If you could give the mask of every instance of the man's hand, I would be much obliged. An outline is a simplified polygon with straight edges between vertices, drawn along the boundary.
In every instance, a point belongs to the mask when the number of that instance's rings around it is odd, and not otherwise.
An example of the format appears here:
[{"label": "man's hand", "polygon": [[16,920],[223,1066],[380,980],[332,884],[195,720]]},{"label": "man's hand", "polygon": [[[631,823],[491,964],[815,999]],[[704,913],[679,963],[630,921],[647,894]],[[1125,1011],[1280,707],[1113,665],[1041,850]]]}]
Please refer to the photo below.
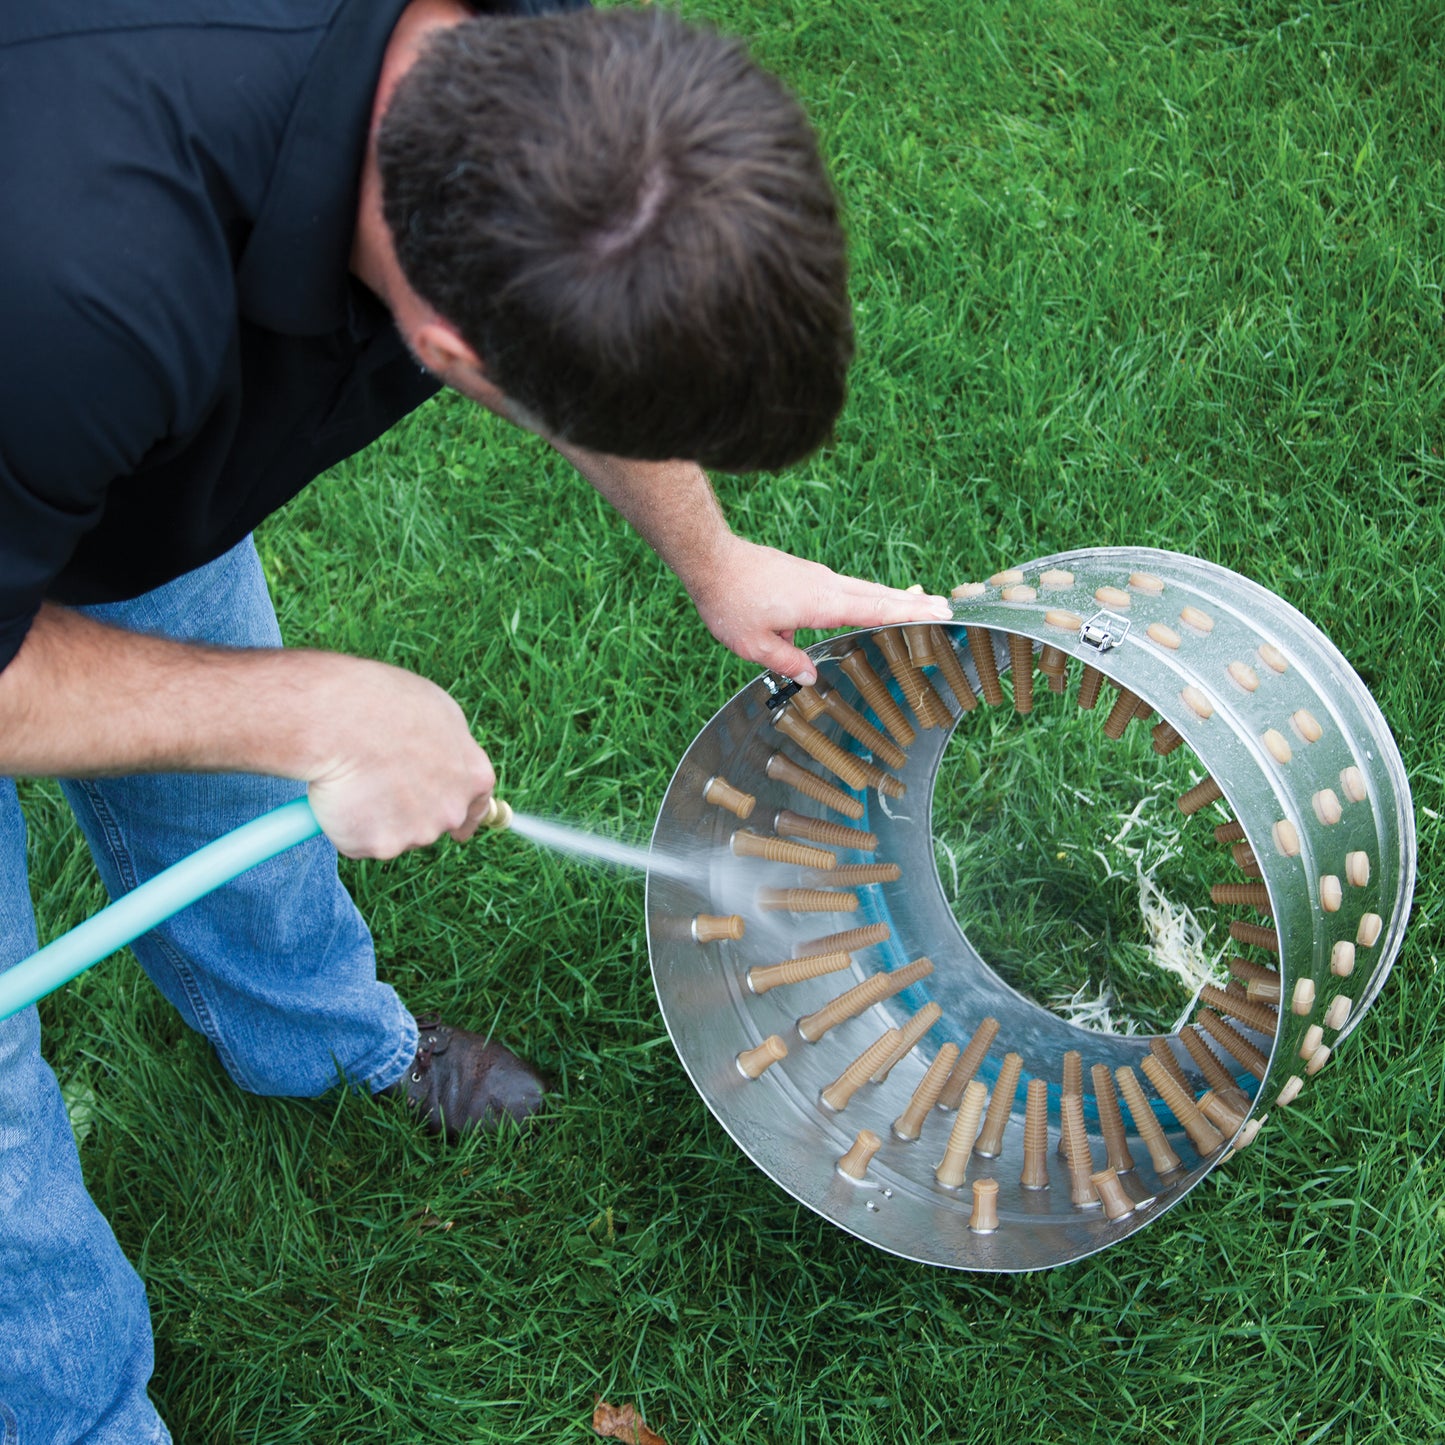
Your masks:
[{"label": "man's hand", "polygon": [[386,858],[433,843],[444,833],[461,842],[475,834],[497,782],[490,760],[472,736],[462,709],[443,689],[414,673],[361,659],[338,658],[342,664],[329,705],[335,708],[335,726],[325,736],[327,752],[305,767],[310,803],[325,833],[344,856]]},{"label": "man's hand", "polygon": [[719,545],[711,565],[684,579],[696,607],[714,637],[738,656],[806,684],[816,681],[816,670],[807,654],[793,644],[796,630],[889,625],[912,621],[947,621],[952,614],[946,599],[891,588],[835,573],[821,565],[729,534]]}]

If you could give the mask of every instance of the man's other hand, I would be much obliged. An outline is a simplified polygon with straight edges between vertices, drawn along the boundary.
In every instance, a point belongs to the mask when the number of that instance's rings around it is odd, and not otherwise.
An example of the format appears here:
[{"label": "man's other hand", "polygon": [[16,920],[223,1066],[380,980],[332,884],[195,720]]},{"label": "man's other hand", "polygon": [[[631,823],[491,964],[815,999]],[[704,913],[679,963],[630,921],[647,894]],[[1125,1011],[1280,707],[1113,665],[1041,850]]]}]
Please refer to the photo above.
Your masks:
[{"label": "man's other hand", "polygon": [[883,626],[908,622],[949,621],[953,615],[945,597],[900,590],[836,573],[821,565],[730,534],[711,556],[707,568],[685,579],[698,612],[715,638],[740,657],[805,684],[816,681],[816,668],[804,652],[793,644],[796,630]]}]

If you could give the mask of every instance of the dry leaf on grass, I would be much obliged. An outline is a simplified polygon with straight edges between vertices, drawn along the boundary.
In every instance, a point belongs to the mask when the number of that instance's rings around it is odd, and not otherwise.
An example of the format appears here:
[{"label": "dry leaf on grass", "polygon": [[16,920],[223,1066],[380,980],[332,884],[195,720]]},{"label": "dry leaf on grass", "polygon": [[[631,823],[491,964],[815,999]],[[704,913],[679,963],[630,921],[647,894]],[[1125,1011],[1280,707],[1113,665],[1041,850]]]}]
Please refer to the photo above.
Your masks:
[{"label": "dry leaf on grass", "polygon": [[415,1232],[420,1233],[425,1231],[438,1229],[444,1232],[450,1232],[454,1225],[454,1221],[449,1219],[444,1221],[432,1213],[431,1207],[427,1205],[422,1209],[421,1213],[410,1221]]},{"label": "dry leaf on grass", "polygon": [[631,1403],[615,1406],[600,1400],[596,1404],[592,1422],[594,1431],[600,1436],[618,1439],[630,1445],[668,1445],[664,1438],[647,1427]]}]

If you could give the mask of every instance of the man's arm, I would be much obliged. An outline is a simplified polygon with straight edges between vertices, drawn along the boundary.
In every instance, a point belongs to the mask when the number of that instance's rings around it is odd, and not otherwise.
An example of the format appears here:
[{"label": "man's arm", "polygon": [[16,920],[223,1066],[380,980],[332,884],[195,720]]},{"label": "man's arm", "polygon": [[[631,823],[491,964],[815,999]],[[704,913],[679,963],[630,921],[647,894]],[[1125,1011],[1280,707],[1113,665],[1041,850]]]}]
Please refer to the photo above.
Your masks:
[{"label": "man's arm", "polygon": [[179,643],[108,628],[67,609],[45,605],[17,655],[0,675],[0,776],[93,776],[155,771],[248,772],[305,780],[317,819],[340,851],[350,856],[388,857],[435,841],[444,831],[461,840],[473,833],[496,785],[491,763],[472,737],[460,708],[442,689],[417,675],[383,664],[336,654],[296,649],[232,650]]},{"label": "man's arm", "polygon": [[552,440],[552,444],[630,523],[679,577],[713,636],[739,656],[804,683],[817,680],[812,662],[792,642],[796,629],[887,625],[911,621],[947,621],[953,616],[945,598],[906,592],[835,573],[823,566],[740,538],[731,531],[706,475],[690,462],[640,462],[605,456]]}]

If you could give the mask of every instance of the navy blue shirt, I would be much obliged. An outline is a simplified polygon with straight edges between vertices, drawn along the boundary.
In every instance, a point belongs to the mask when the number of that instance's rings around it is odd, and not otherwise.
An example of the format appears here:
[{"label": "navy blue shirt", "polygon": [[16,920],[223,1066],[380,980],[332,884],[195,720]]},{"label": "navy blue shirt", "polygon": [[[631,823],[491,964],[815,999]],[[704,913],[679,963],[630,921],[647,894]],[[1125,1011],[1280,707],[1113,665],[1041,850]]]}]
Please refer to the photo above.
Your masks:
[{"label": "navy blue shirt", "polygon": [[[220,555],[328,466],[366,445],[437,389],[406,352],[386,308],[348,272],[361,170],[382,55],[406,0],[10,0],[0,7],[0,668],[14,657],[43,599],[79,605],[134,597]],[[476,8],[527,11],[554,8],[557,0],[506,0]]]}]

